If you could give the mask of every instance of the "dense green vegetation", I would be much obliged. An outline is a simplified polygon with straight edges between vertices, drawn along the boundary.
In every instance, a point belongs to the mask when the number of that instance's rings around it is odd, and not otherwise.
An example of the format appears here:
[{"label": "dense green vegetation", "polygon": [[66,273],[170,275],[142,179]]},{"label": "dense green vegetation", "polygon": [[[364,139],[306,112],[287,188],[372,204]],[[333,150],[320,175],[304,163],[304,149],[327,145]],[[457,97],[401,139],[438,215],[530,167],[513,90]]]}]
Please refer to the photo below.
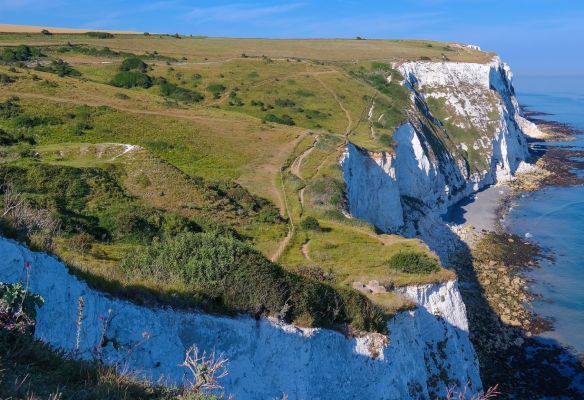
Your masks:
[{"label": "dense green vegetation", "polygon": [[429,273],[437,271],[439,267],[438,261],[423,253],[411,251],[407,252],[400,252],[395,254],[387,261],[387,265],[391,268],[406,273]]},{"label": "dense green vegetation", "polygon": [[271,122],[290,126],[295,125],[295,123],[291,116],[285,114],[281,116],[278,116],[274,114],[270,113],[265,115],[264,120],[264,121],[269,122]]},{"label": "dense green vegetation", "polygon": [[39,49],[34,47],[30,47],[26,45],[20,45],[14,48],[7,47],[2,50],[1,56],[1,60],[8,63],[13,62],[21,62],[28,61],[34,58],[42,57],[43,55]]},{"label": "dense green vegetation", "polygon": [[136,87],[149,88],[152,84],[152,80],[149,76],[142,72],[138,71],[123,71],[116,74],[113,78],[111,82],[113,86],[124,88],[131,88]]},{"label": "dense green vegetation", "polygon": [[127,71],[136,70],[142,72],[146,72],[148,66],[143,60],[138,57],[134,56],[132,56],[123,60],[122,65],[121,63],[120,70],[123,71]]},{"label": "dense green vegetation", "polygon": [[128,275],[151,279],[164,283],[179,281],[185,283],[196,295],[203,297],[202,304],[208,307],[216,306],[222,309],[248,312],[256,315],[267,314],[276,315],[285,320],[308,326],[333,326],[348,323],[355,329],[386,332],[385,318],[381,310],[371,305],[365,297],[349,289],[332,287],[288,272],[268,260],[256,250],[232,237],[211,233],[184,233],[153,244],[147,248],[131,254],[122,261],[121,267]]},{"label": "dense green vegetation", "polygon": [[205,98],[203,95],[195,91],[177,86],[173,84],[167,82],[163,82],[159,84],[161,94],[166,97],[169,97],[175,100],[180,101],[187,103],[196,103],[201,101]]},{"label": "dense green vegetation", "polygon": [[104,32],[88,31],[90,32],[86,32],[86,35],[93,38],[106,39],[114,38],[114,35],[108,32]]},{"label": "dense green vegetation", "polygon": [[311,216],[307,216],[302,219],[300,223],[301,228],[305,230],[317,231],[320,230],[320,225],[318,221],[315,217]]},{"label": "dense green vegetation", "polygon": [[80,76],[81,74],[80,72],[73,68],[66,62],[60,59],[56,60],[53,60],[50,64],[46,65],[39,65],[35,67],[36,70],[46,72],[52,73],[56,74],[61,77],[68,76]]},{"label": "dense green vegetation", "polygon": [[31,161],[17,165],[0,165],[0,173],[7,182],[11,182],[19,192],[23,193],[28,201],[37,208],[49,210],[60,222],[64,232],[70,234],[88,233],[94,240],[107,241],[113,240],[131,243],[148,243],[156,236],[161,236],[166,232],[171,232],[176,229],[197,229],[186,221],[182,220],[177,221],[176,217],[166,216],[154,209],[141,206],[137,201],[126,194],[119,184],[115,167],[106,169],[96,168],[77,168],[65,166],[54,166]]},{"label": "dense green vegetation", "polygon": [[56,51],[61,54],[66,53],[77,53],[89,56],[98,57],[106,57],[110,58],[117,57],[137,57],[143,59],[160,60],[170,62],[177,62],[176,58],[158,54],[157,52],[142,54],[144,55],[138,55],[134,53],[125,51],[117,51],[107,47],[101,47],[89,46],[81,44],[74,44],[68,43],[67,46],[58,47]]},{"label": "dense green vegetation", "polygon": [[36,142],[33,136],[21,132],[17,133],[13,132],[8,132],[1,128],[0,129],[0,146],[10,146],[14,145],[18,143],[27,143],[33,146]]}]

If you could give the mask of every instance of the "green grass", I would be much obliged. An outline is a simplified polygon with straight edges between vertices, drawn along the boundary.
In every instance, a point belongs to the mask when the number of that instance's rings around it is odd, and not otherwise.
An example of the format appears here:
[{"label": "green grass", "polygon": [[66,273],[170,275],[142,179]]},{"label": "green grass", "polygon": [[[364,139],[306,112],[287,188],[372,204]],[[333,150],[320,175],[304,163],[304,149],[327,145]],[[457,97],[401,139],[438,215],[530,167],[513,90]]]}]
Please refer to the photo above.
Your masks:
[{"label": "green grass", "polygon": [[250,58],[266,56],[273,59],[281,58],[322,60],[327,61],[381,60],[387,62],[408,59],[418,59],[423,56],[439,60],[445,55],[452,61],[488,62],[494,54],[475,51],[467,48],[449,46],[444,43],[421,40],[364,40],[360,41],[349,39],[314,39],[310,40],[288,39],[244,39],[230,38],[186,37],[179,39],[166,35],[117,35],[110,39],[98,39],[89,37],[83,34],[56,34],[49,36],[34,34],[5,33],[0,35],[0,45],[9,46],[28,44],[47,46],[55,45],[62,46],[68,43],[77,44],[83,43],[90,46],[107,47],[119,51],[125,51],[139,54],[148,51],[178,58],[185,56],[190,60],[197,61],[238,58],[244,53]]},{"label": "green grass", "polygon": [[[115,34],[113,38],[96,38],[85,35],[34,35],[0,34],[0,46],[11,50],[25,43],[50,62],[43,72],[13,64],[0,67],[0,73],[9,76],[0,93],[0,122],[1,136],[0,167],[35,206],[49,209],[63,224],[63,234],[55,239],[55,252],[78,274],[100,288],[121,296],[145,297],[172,304],[206,307],[220,311],[278,314],[287,295],[296,302],[287,318],[299,324],[330,326],[350,324],[357,329],[381,330],[380,315],[390,316],[407,303],[390,293],[367,299],[349,287],[356,281],[376,280],[392,286],[452,279],[452,274],[441,268],[412,272],[386,265],[393,255],[413,251],[432,257],[420,241],[379,234],[368,223],[344,217],[344,184],[338,158],[347,139],[371,150],[393,151],[392,131],[404,121],[410,103],[408,91],[400,85],[401,76],[389,66],[392,61],[428,57],[486,61],[490,55],[459,47],[421,41],[285,40],[244,40]],[[208,253],[215,263],[201,267],[198,252],[192,251],[173,271],[166,269],[173,262],[157,263],[158,257],[182,235],[208,235],[219,250],[226,239],[237,254],[218,274],[229,283],[227,287],[188,273],[191,261],[208,272],[221,265],[222,255]],[[322,282],[296,273],[314,265],[328,273],[332,281]],[[277,265],[266,260],[279,249],[290,225],[296,227]],[[128,253],[147,257],[153,272],[129,266]],[[319,301],[343,304],[342,312],[333,318],[320,308]],[[301,221],[316,220],[319,228],[302,227]],[[378,315],[370,301],[384,310]],[[375,104],[371,121],[366,113]],[[125,143],[138,146],[126,152]],[[180,260],[175,253],[167,261]],[[67,73],[67,66],[79,73]]]},{"label": "green grass", "polygon": [[258,252],[233,238],[212,233],[198,234],[184,233],[165,240],[131,254],[122,260],[121,269],[129,276],[169,284],[177,283],[185,285],[200,305],[212,311],[248,312],[256,315],[269,314],[300,325],[334,327],[348,324],[357,331],[371,331],[386,332],[385,317],[381,309],[371,308],[365,297],[343,287],[337,288],[293,274],[270,262]]}]

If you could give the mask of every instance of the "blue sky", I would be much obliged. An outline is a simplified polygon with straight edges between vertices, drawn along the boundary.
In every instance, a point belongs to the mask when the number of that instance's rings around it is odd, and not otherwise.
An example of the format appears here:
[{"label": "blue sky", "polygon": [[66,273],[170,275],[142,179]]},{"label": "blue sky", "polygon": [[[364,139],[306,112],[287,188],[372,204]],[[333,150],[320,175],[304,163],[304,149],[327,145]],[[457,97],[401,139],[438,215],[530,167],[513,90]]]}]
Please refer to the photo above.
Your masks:
[{"label": "blue sky", "polygon": [[456,41],[478,44],[485,49],[496,51],[510,64],[516,73],[530,74],[584,75],[584,0],[397,0],[374,1],[366,0],[313,1],[305,0],[271,1],[252,0],[236,1],[160,0],[156,1],[130,0],[115,1],[111,0],[0,0],[0,23],[7,23],[95,29],[121,29],[156,32],[217,36],[254,37],[348,37],[363,36],[369,38],[414,38]]}]

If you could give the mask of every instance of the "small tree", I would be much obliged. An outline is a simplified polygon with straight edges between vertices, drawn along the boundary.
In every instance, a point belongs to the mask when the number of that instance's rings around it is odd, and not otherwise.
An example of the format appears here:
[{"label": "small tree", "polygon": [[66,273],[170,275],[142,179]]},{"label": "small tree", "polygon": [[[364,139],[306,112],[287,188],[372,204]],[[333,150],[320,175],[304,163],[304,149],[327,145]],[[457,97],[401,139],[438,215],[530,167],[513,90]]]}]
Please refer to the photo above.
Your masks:
[{"label": "small tree", "polygon": [[309,230],[316,231],[320,230],[320,225],[317,219],[311,216],[306,216],[308,217],[303,218],[300,224],[301,228],[305,230]]},{"label": "small tree", "polygon": [[184,362],[179,365],[188,369],[192,378],[188,380],[187,387],[188,391],[200,395],[224,389],[218,381],[228,374],[227,366],[228,360],[221,355],[217,356],[214,351],[207,355],[206,351],[200,354],[198,348],[193,344],[186,352]]},{"label": "small tree", "polygon": [[146,71],[148,66],[143,60],[138,57],[134,56],[132,56],[123,60],[122,65],[121,63],[120,70],[122,71],[126,71],[137,70],[141,72],[145,72]]}]

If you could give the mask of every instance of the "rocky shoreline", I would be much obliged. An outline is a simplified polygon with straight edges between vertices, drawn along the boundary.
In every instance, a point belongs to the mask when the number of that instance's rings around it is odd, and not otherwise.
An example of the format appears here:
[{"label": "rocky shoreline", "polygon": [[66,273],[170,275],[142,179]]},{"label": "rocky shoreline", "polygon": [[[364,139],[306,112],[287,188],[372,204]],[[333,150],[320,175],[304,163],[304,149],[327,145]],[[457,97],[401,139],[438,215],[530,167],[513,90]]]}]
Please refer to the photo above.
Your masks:
[{"label": "rocky shoreline", "polygon": [[467,309],[472,341],[479,356],[482,377],[485,387],[499,384],[505,398],[539,398],[543,395],[571,398],[582,398],[584,394],[572,385],[577,381],[584,385],[584,365],[583,358],[556,344],[546,343],[535,337],[540,333],[553,329],[553,322],[538,315],[529,307],[530,303],[537,295],[529,290],[530,281],[525,272],[537,267],[541,258],[550,256],[544,253],[541,248],[525,239],[507,232],[501,223],[513,205],[514,200],[523,193],[538,190],[545,186],[556,185],[566,186],[584,184],[584,180],[574,173],[573,169],[584,169],[584,151],[550,146],[544,142],[572,141],[575,135],[581,133],[564,124],[532,118],[540,113],[529,113],[530,119],[546,135],[545,139],[531,140],[531,145],[534,167],[530,168],[508,184],[512,190],[502,197],[496,211],[496,225],[494,230],[476,232],[472,226],[459,226],[452,229],[469,247],[457,255],[454,267],[461,283],[462,293]]}]

